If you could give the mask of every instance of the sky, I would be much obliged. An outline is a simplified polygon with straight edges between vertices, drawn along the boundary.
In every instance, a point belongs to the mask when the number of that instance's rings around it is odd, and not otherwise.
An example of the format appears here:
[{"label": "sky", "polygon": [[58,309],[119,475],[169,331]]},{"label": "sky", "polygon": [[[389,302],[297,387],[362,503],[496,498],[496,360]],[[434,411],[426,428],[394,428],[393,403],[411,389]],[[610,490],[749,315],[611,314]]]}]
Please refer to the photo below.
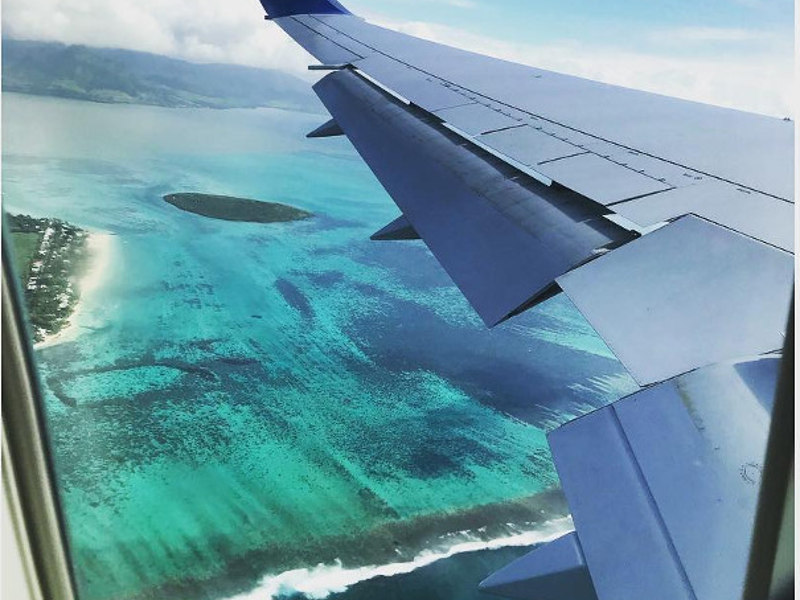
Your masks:
[{"label": "sky", "polygon": [[[346,7],[372,22],[425,38],[514,61],[612,83],[781,117],[795,114],[794,58],[794,0],[475,0],[344,0]],[[312,77],[305,68],[313,60],[274,24],[263,21],[263,10],[256,0],[2,0],[2,35],[23,39],[47,40],[148,51],[200,62],[226,62],[281,69],[301,77]]]}]

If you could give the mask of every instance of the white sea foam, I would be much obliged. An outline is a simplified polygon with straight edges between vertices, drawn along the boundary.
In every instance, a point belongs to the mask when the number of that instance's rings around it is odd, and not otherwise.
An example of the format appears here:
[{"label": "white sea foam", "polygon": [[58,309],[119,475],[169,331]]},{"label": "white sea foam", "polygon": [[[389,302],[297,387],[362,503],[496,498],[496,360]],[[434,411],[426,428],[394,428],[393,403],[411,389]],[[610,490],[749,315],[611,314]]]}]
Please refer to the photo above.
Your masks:
[{"label": "white sea foam", "polygon": [[388,577],[406,574],[439,561],[459,554],[484,550],[492,550],[509,547],[524,547],[548,542],[560,537],[573,529],[571,517],[564,517],[546,522],[533,530],[521,532],[507,537],[489,540],[481,540],[468,533],[459,534],[459,542],[442,551],[423,551],[413,561],[392,564],[367,566],[356,568],[344,568],[339,560],[332,565],[321,564],[315,567],[298,569],[263,578],[258,587],[254,590],[234,597],[229,600],[268,600],[300,594],[311,600],[322,600],[331,594],[344,592],[350,587],[360,582],[380,577]]}]

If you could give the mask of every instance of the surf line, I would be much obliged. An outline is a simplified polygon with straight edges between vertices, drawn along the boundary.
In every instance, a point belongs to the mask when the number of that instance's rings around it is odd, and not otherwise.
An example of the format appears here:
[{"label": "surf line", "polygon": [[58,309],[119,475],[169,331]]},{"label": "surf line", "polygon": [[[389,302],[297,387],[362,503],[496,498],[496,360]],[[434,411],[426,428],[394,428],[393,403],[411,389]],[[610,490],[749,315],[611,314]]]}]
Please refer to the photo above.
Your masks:
[{"label": "surf line", "polygon": [[228,600],[275,600],[300,594],[311,600],[323,600],[332,594],[342,593],[355,584],[379,577],[389,577],[407,574],[441,560],[460,554],[486,550],[496,550],[501,548],[530,546],[546,543],[562,536],[574,529],[571,517],[567,516],[545,522],[535,530],[523,532],[511,536],[489,540],[464,540],[443,551],[424,550],[414,560],[406,562],[350,568],[344,568],[338,559],[333,565],[322,564],[309,568],[302,568],[264,577],[255,590],[233,597]]}]

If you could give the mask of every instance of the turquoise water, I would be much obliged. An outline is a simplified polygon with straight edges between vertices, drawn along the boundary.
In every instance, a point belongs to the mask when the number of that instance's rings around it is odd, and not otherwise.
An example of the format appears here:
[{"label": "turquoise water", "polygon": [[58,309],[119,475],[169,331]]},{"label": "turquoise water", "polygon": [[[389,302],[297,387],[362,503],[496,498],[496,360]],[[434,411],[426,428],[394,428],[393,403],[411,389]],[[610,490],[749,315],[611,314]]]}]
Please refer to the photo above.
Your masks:
[{"label": "turquoise water", "polygon": [[[397,209],[344,139],[308,141],[304,137],[323,117],[265,109],[220,111],[105,105],[3,94],[3,201],[7,211],[63,218],[81,226],[114,234],[111,267],[102,285],[84,299],[77,338],[37,351],[57,472],[81,597],[87,600],[117,598],[222,598],[253,589],[273,575],[322,563],[347,568],[411,560],[422,551],[447,547],[457,536],[488,540],[530,530],[565,512],[544,431],[636,388],[569,301],[560,296],[489,332],[421,243],[370,243],[369,235],[398,215]],[[263,225],[214,221],[179,211],[161,200],[163,194],[181,191],[219,193],[287,203],[316,213],[309,222]]]}]

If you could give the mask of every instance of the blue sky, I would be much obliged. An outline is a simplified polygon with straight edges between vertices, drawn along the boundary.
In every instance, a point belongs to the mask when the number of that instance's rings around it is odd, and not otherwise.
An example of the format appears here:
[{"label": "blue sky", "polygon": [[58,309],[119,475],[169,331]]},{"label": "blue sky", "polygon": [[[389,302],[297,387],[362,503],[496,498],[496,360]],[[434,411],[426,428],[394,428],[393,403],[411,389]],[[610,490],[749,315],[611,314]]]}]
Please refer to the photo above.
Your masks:
[{"label": "blue sky", "polygon": [[[489,0],[351,0],[345,4],[355,12],[380,15],[396,21],[423,21],[461,29],[474,33],[518,43],[550,43],[567,39],[641,51],[654,48],[653,33],[674,30],[708,31],[705,52],[721,51],[724,46],[746,51],[746,44],[733,45],[731,41],[741,41],[750,32],[749,42],[756,43],[765,37],[774,36],[791,45],[794,29],[794,0],[504,0],[500,2]],[[688,52],[697,52],[696,42],[693,48],[683,48]]]},{"label": "blue sky", "polygon": [[393,19],[429,21],[493,35],[508,36],[515,41],[546,41],[565,36],[574,36],[589,40],[611,43],[618,43],[641,29],[700,27],[779,31],[791,36],[794,26],[794,0],[504,0],[500,2],[487,0],[351,0],[345,4],[354,12],[379,13]]},{"label": "blue sky", "polygon": [[[342,0],[350,9],[374,22],[400,31],[521,63],[621,85],[783,117],[794,111],[794,0]],[[25,39],[50,40],[148,51],[200,62],[226,62],[281,69],[307,79],[306,65],[313,61],[274,24],[263,22],[263,10],[256,0],[2,0],[3,34]]]},{"label": "blue sky", "polygon": [[344,0],[349,9],[402,31],[523,63],[636,88],[778,116],[787,116],[794,111],[793,61],[794,47],[794,0],[512,0]]}]

